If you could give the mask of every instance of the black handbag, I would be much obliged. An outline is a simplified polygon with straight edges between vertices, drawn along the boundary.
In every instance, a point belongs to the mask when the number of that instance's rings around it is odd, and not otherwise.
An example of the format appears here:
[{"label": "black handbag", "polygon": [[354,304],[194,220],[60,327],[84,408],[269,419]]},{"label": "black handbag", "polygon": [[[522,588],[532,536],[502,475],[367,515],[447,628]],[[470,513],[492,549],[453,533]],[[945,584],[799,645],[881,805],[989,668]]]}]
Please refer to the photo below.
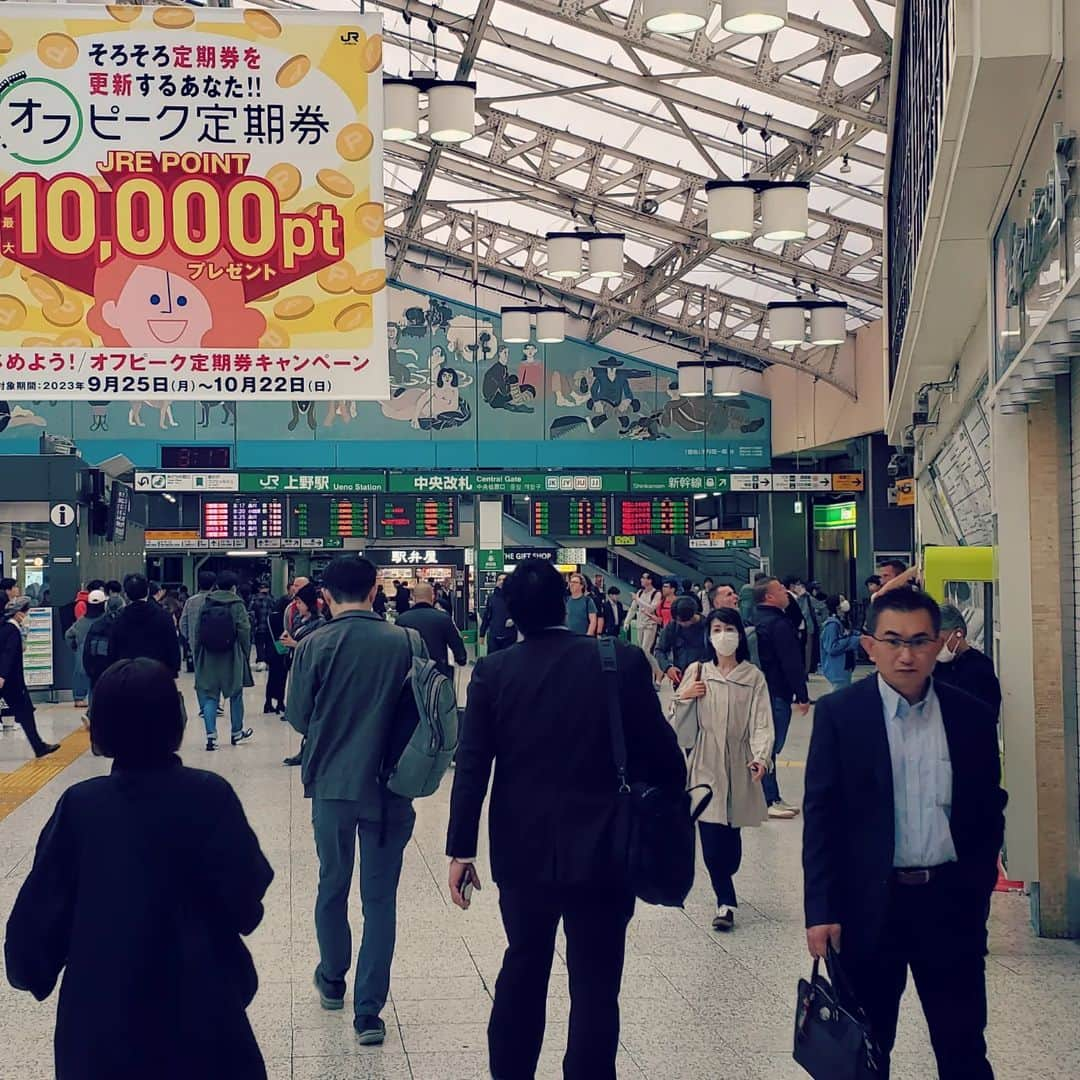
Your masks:
[{"label": "black handbag", "polygon": [[626,742],[620,703],[615,639],[600,637],[597,641],[607,697],[609,726],[619,786],[614,839],[616,864],[624,869],[625,879],[637,897],[646,903],[663,906],[682,907],[694,881],[696,841],[694,824],[711,800],[713,791],[704,785],[697,786],[706,793],[697,806],[692,808],[691,791],[682,786],[662,786],[628,779]]},{"label": "black handbag", "polygon": [[820,961],[815,957],[810,980],[799,980],[794,1037],[793,1059],[815,1080],[873,1080],[883,1075],[883,1058],[871,1031],[868,1020],[852,995],[840,969],[837,957],[830,944],[826,957],[827,979],[819,973]]}]

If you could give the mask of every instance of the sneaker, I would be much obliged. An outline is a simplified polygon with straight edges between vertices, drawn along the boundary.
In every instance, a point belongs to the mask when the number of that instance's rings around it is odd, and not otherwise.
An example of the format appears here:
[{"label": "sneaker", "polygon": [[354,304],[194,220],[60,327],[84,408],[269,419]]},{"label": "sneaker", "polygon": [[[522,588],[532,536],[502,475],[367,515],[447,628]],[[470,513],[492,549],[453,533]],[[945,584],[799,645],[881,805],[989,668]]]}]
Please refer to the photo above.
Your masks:
[{"label": "sneaker", "polygon": [[776,819],[792,819],[797,815],[797,811],[781,802],[777,801],[769,805],[768,810],[768,817]]},{"label": "sneaker", "polygon": [[225,711],[223,706],[219,704],[216,708],[216,716],[223,716]]},{"label": "sneaker", "polygon": [[212,751],[216,751],[217,747],[217,742],[215,738],[208,738],[207,740],[205,749],[209,752]]},{"label": "sneaker", "polygon": [[790,812],[796,817],[800,812],[800,808],[792,804],[789,804],[780,799],[779,805]]},{"label": "sneaker", "polygon": [[254,733],[252,728],[246,728],[231,736],[231,743],[233,747],[252,738]]},{"label": "sneaker", "polygon": [[730,907],[726,905],[720,905],[712,922],[712,928],[716,931],[729,931],[733,929],[734,923],[734,914]]},{"label": "sneaker", "polygon": [[383,1043],[385,1038],[385,1024],[378,1016],[357,1016],[354,1020],[353,1025],[361,1045],[379,1045]]},{"label": "sneaker", "polygon": [[339,984],[335,984],[323,979],[316,968],[313,981],[315,987],[318,992],[322,1008],[329,1011],[338,1011],[343,1009],[345,993],[345,985],[343,981]]}]

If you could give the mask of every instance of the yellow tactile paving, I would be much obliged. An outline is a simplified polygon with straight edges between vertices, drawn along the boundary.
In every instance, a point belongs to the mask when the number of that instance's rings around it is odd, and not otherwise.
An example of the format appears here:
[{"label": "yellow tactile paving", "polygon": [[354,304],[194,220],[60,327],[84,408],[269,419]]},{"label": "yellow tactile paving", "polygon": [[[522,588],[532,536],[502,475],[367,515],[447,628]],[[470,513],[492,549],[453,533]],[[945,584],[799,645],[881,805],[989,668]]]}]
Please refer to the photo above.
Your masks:
[{"label": "yellow tactile paving", "polygon": [[61,740],[60,749],[46,758],[29,761],[12,772],[0,775],[0,821],[7,816],[86,752],[90,745],[88,732],[80,729]]}]

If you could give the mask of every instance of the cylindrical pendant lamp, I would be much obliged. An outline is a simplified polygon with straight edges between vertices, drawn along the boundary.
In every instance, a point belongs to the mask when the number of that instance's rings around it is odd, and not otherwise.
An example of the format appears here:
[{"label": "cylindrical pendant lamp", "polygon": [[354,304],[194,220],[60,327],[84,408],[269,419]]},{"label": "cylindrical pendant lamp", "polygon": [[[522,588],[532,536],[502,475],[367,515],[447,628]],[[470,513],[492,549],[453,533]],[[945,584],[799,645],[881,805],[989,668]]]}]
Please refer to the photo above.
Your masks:
[{"label": "cylindrical pendant lamp", "polygon": [[580,277],[582,273],[582,239],[575,233],[554,233],[547,235],[547,252],[548,256],[547,271],[548,276],[558,278],[567,278]]},{"label": "cylindrical pendant lamp", "polygon": [[705,185],[708,201],[707,218],[708,235],[713,239],[728,241],[749,239],[754,233],[754,184],[729,181],[711,181]]},{"label": "cylindrical pendant lamp", "polygon": [[810,307],[810,342],[817,346],[830,346],[843,344],[846,339],[846,317],[847,305],[841,303]]},{"label": "cylindrical pendant lamp", "polygon": [[773,346],[783,348],[800,345],[805,341],[805,310],[801,302],[777,302],[768,304],[768,326],[770,342]]},{"label": "cylindrical pendant lamp", "polygon": [[681,397],[700,397],[706,394],[706,367],[704,362],[677,364],[678,382],[678,390]]},{"label": "cylindrical pendant lamp", "polygon": [[808,230],[808,203],[809,183],[797,181],[769,184],[762,188],[762,198],[763,238],[770,240],[789,241],[806,237]]},{"label": "cylindrical pendant lamp", "polygon": [[1010,401],[1004,401],[997,406],[997,411],[1001,414],[1006,416],[1023,414],[1027,412],[1027,405],[1019,403],[1014,403]]},{"label": "cylindrical pendant lamp", "polygon": [[1071,360],[1073,356],[1080,355],[1080,341],[1075,341],[1066,333],[1059,332],[1050,340],[1050,352],[1053,357]]},{"label": "cylindrical pendant lamp", "polygon": [[388,79],[383,81],[384,105],[384,117],[383,138],[387,141],[410,141],[415,139],[419,132],[419,87],[409,79]]},{"label": "cylindrical pendant lamp", "polygon": [[766,34],[780,29],[787,23],[787,0],[722,0],[722,26],[727,32],[750,35]]},{"label": "cylindrical pendant lamp", "polygon": [[434,83],[428,90],[429,113],[428,118],[428,134],[432,141],[453,144],[464,142],[473,137],[475,126],[475,83],[458,80]]},{"label": "cylindrical pendant lamp", "polygon": [[1048,342],[1036,342],[1031,349],[1024,367],[1037,374],[1055,376],[1067,373],[1071,367],[1071,356],[1055,356]]},{"label": "cylindrical pendant lamp", "polygon": [[1021,383],[1024,389],[1042,392],[1052,390],[1055,385],[1055,380],[1053,376],[1040,374],[1023,370],[1021,377]]},{"label": "cylindrical pendant lamp", "polygon": [[560,308],[550,308],[538,312],[536,316],[536,340],[540,343],[558,343],[565,340],[565,311]]},{"label": "cylindrical pendant lamp", "polygon": [[1080,295],[1071,295],[1065,300],[1064,307],[1068,332],[1074,335],[1080,335]]},{"label": "cylindrical pendant lamp", "polygon": [[524,343],[529,341],[531,332],[529,310],[521,308],[503,308],[501,312],[502,332],[502,340],[506,343]]},{"label": "cylindrical pendant lamp", "polygon": [[712,5],[710,0],[644,0],[643,13],[646,29],[654,33],[682,34],[696,31],[706,26]]},{"label": "cylindrical pendant lamp", "polygon": [[592,237],[589,241],[589,270],[590,276],[603,279],[621,277],[624,272],[624,234],[606,234]]}]

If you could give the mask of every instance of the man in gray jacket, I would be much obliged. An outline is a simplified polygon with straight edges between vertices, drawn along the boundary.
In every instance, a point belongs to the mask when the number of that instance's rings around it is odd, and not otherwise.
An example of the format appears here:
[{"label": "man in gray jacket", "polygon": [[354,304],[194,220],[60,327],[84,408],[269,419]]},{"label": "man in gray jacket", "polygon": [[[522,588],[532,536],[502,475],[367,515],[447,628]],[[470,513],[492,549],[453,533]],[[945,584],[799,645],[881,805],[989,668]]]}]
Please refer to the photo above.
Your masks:
[{"label": "man in gray jacket", "polygon": [[333,618],[301,641],[294,652],[285,717],[305,737],[301,765],[305,796],[312,800],[312,821],[321,870],[314,918],[321,959],[313,979],[324,1009],[343,1009],[346,977],[352,958],[347,906],[358,836],[361,844],[360,890],[364,914],[363,935],[356,967],[354,991],[354,1027],[362,1045],[383,1043],[386,1028],[379,1015],[387,1001],[396,935],[396,898],[404,850],[416,823],[411,801],[388,792],[379,781],[383,753],[413,655],[428,657],[420,635],[383,621],[371,608],[376,590],[376,569],[369,560],[345,555],[334,560],[322,575],[322,594]]},{"label": "man in gray jacket", "polygon": [[202,607],[207,595],[215,588],[217,581],[217,573],[209,570],[201,570],[198,576],[198,592],[188,598],[181,613],[178,624],[179,637],[186,654],[189,673],[194,671],[193,637]]}]

